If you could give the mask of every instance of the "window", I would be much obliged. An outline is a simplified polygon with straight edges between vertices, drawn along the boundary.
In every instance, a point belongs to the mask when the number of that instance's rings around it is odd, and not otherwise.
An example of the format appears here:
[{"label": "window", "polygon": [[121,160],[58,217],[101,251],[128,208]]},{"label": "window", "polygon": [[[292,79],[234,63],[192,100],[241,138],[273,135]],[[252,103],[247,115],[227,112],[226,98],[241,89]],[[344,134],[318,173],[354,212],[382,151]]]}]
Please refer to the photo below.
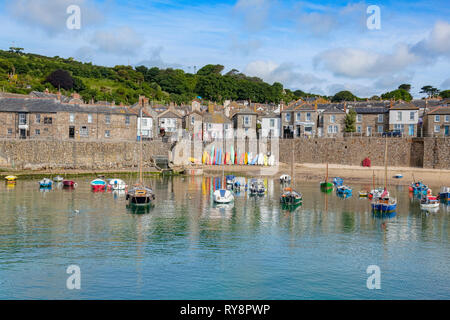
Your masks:
[{"label": "window", "polygon": [[244,119],[244,125],[248,126],[249,124],[250,126],[250,117],[249,116],[245,116]]},{"label": "window", "polygon": [[338,133],[338,127],[336,124],[334,127],[334,133]]},{"label": "window", "polygon": [[403,112],[399,111],[397,113],[397,121],[402,121],[402,113]]},{"label": "window", "polygon": [[440,115],[435,115],[435,119],[434,122],[440,122]]},{"label": "window", "polygon": [[384,119],[382,118],[384,118],[383,114],[379,114],[378,117],[378,122],[381,123],[382,123]]},{"label": "window", "polygon": [[8,135],[12,135],[12,129],[10,128],[8,128],[7,133]]},{"label": "window", "polygon": [[193,117],[191,117],[191,123],[193,126],[195,122],[195,118]]},{"label": "window", "polygon": [[82,126],[80,129],[80,136],[84,137],[88,137],[89,136],[89,132],[87,127],[86,126]]},{"label": "window", "polygon": [[75,114],[71,113],[69,116],[69,121],[70,123],[74,123],[75,121]]},{"label": "window", "polygon": [[52,124],[52,117],[44,117],[44,124]]},{"label": "window", "polygon": [[40,135],[40,129],[35,129],[35,135]]},{"label": "window", "polygon": [[338,133],[338,126],[336,125],[329,125],[328,128],[328,133]]},{"label": "window", "polygon": [[20,115],[19,113],[19,125],[25,125],[27,124],[26,119],[26,114],[21,113]]},{"label": "window", "polygon": [[379,125],[377,129],[378,134],[379,133],[383,133],[383,126],[381,125]]},{"label": "window", "polygon": [[110,137],[110,130],[105,130],[105,137],[108,138]]},{"label": "window", "polygon": [[300,121],[301,119],[301,114],[299,111],[296,115],[296,121]]},{"label": "window", "polygon": [[306,113],[306,121],[311,121],[311,113],[307,112],[309,113]]},{"label": "window", "polygon": [[142,119],[142,125],[143,127],[147,127],[148,123],[147,124],[147,119]]},{"label": "window", "polygon": [[336,121],[336,116],[335,115],[331,115],[330,117],[330,121],[331,123],[335,123]]},{"label": "window", "polygon": [[440,131],[440,125],[435,125],[434,127],[434,131],[435,133],[439,133]]},{"label": "window", "polygon": [[290,113],[286,113],[285,118],[286,121],[289,122],[291,117],[290,118]]},{"label": "window", "polygon": [[413,121],[415,120],[415,112],[410,112],[410,120]]},{"label": "window", "polygon": [[212,129],[212,124],[210,123],[208,123],[208,128],[209,130]]},{"label": "window", "polygon": [[127,115],[125,118],[125,124],[128,125],[130,124],[130,116]]},{"label": "window", "polygon": [[270,127],[275,127],[275,120],[274,119],[270,119]]},{"label": "window", "polygon": [[36,114],[35,117],[35,123],[40,123],[41,121],[41,115],[40,114]]},{"label": "window", "polygon": [[110,124],[111,122],[111,116],[109,115],[105,115],[105,122],[106,124]]},{"label": "window", "polygon": [[450,115],[446,115],[445,118],[445,122],[450,122]]},{"label": "window", "polygon": [[357,132],[360,133],[362,132],[362,128],[359,124],[356,129]]},{"label": "window", "polygon": [[328,127],[328,133],[333,133],[333,127],[334,126],[330,125]]},{"label": "window", "polygon": [[404,125],[402,124],[395,124],[394,127],[394,131],[398,131],[403,132],[404,130]]},{"label": "window", "polygon": [[93,120],[92,115],[93,114],[88,114],[88,123],[92,123]]},{"label": "window", "polygon": [[357,121],[358,123],[362,122],[362,115],[361,114],[357,114]]}]

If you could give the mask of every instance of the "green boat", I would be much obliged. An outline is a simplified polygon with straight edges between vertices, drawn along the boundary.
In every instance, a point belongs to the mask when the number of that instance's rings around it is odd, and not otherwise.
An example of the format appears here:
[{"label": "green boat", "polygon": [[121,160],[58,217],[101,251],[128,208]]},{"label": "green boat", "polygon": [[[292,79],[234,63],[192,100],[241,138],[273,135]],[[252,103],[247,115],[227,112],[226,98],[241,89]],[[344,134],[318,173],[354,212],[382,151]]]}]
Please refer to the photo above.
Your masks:
[{"label": "green boat", "polygon": [[[296,191],[291,187],[288,187],[284,188],[283,192],[280,197],[280,202],[282,206],[298,206],[302,204],[302,199],[303,201],[302,195],[301,193]],[[295,184],[294,163],[294,152],[293,141],[291,141],[291,149],[292,155],[291,164],[291,168],[292,186],[296,185]]]},{"label": "green boat", "polygon": [[333,188],[333,184],[330,182],[328,182],[328,164],[327,162],[326,169],[326,174],[325,181],[320,182],[320,188],[322,192],[328,193],[332,192]]}]

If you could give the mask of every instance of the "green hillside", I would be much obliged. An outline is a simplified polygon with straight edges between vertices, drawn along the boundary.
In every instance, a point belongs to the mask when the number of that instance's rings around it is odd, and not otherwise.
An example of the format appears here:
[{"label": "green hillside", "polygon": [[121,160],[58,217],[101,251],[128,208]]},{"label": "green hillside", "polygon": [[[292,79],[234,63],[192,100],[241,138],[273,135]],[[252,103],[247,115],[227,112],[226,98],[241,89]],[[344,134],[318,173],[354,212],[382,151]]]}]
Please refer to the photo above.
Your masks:
[{"label": "green hillside", "polygon": [[51,73],[57,70],[66,70],[73,80],[73,86],[61,90],[62,94],[69,95],[75,91],[81,94],[85,101],[93,99],[97,101],[113,101],[117,103],[132,104],[138,101],[139,95],[144,95],[155,101],[163,103],[174,102],[179,103],[187,103],[198,96],[210,101],[221,102],[228,99],[237,100],[249,100],[261,103],[279,102],[283,100],[287,103],[298,98],[312,96],[300,90],[292,91],[283,89],[283,85],[279,83],[269,84],[258,78],[246,76],[235,69],[222,75],[224,67],[220,65],[206,65],[195,74],[186,73],[182,70],[176,69],[170,69],[148,68],[144,66],[139,66],[135,68],[128,66],[105,67],[77,61],[72,58],[48,57],[35,54],[25,53],[19,48],[11,48],[9,52],[0,50],[0,90],[15,93],[27,94],[32,91],[43,91],[47,88],[52,92],[57,92],[58,88],[46,81]]}]

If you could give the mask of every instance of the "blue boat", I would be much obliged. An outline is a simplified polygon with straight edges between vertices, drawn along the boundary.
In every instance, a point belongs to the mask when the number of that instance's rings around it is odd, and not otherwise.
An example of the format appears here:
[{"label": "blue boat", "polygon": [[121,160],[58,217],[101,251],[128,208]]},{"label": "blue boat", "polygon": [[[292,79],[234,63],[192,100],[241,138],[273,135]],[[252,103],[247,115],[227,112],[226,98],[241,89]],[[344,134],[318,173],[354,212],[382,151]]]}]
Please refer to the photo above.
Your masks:
[{"label": "blue boat", "polygon": [[422,194],[426,195],[428,191],[429,187],[422,183],[423,182],[417,181],[419,182],[413,182],[410,187],[409,189],[416,194]]},{"label": "blue boat", "polygon": [[448,202],[450,199],[450,187],[442,187],[440,192],[439,195],[439,199]]},{"label": "blue boat", "polygon": [[343,179],[339,177],[334,177],[333,180],[333,184],[338,187],[339,186],[343,186]]},{"label": "blue boat", "polygon": [[227,186],[229,185],[233,186],[235,181],[235,178],[237,178],[233,175],[227,175],[226,178],[226,182]]},{"label": "blue boat", "polygon": [[338,186],[336,190],[337,194],[341,195],[345,195],[348,196],[352,195],[352,188],[348,187],[350,186],[342,185],[344,186]]},{"label": "blue boat", "polygon": [[39,181],[39,184],[40,188],[51,188],[53,183],[52,180],[48,179],[49,178],[45,178],[43,179],[41,179],[43,180]]},{"label": "blue boat", "polygon": [[389,197],[385,197],[374,200],[371,205],[374,212],[379,212],[383,213],[396,211],[397,203],[396,199],[388,196]]}]

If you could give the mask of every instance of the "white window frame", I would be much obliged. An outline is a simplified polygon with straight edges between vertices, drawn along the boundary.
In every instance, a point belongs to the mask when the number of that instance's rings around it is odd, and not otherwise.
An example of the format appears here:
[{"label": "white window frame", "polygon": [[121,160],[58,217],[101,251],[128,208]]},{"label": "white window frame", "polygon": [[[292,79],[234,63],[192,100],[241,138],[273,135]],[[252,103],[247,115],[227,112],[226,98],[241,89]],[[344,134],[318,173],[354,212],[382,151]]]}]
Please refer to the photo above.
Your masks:
[{"label": "white window frame", "polygon": [[360,125],[359,124],[356,128],[356,132],[359,133],[363,132],[362,131],[362,126]]},{"label": "white window frame", "polygon": [[109,124],[107,125],[111,124],[111,115],[105,115],[105,124]]},{"label": "white window frame", "polygon": [[357,114],[356,121],[357,123],[361,123],[362,121],[362,114]]},{"label": "white window frame", "polygon": [[415,119],[415,113],[416,112],[412,111],[410,113],[410,121],[414,121]]},{"label": "white window frame", "polygon": [[378,114],[378,123],[383,123],[384,119],[384,115],[382,114]]},{"label": "white window frame", "polygon": [[330,123],[336,123],[336,115],[330,115]]},{"label": "white window frame", "polygon": [[111,136],[110,130],[105,130],[105,138],[110,138]]},{"label": "white window frame", "polygon": [[435,125],[434,128],[434,133],[440,133],[440,125]]},{"label": "white window frame", "polygon": [[377,128],[378,133],[383,133],[384,131],[384,126],[382,125],[378,125]]},{"label": "white window frame", "polygon": [[285,120],[288,122],[292,121],[291,120],[291,118],[290,115],[291,117],[290,113],[286,113],[285,116]]},{"label": "white window frame", "polygon": [[402,121],[402,113],[403,112],[399,111],[397,113],[397,121]]},{"label": "white window frame", "polygon": [[75,114],[74,113],[70,113],[69,116],[69,121],[70,123],[74,123],[75,121]]},{"label": "white window frame", "polygon": [[440,122],[440,115],[435,115],[434,123],[435,122]]},{"label": "white window frame", "polygon": [[450,115],[445,115],[445,119],[444,122],[450,122]]},{"label": "white window frame", "polygon": [[88,123],[92,123],[93,119],[92,114],[88,114]]},{"label": "white window frame", "polygon": [[311,121],[311,113],[309,112],[307,113],[306,114],[306,121]]}]

